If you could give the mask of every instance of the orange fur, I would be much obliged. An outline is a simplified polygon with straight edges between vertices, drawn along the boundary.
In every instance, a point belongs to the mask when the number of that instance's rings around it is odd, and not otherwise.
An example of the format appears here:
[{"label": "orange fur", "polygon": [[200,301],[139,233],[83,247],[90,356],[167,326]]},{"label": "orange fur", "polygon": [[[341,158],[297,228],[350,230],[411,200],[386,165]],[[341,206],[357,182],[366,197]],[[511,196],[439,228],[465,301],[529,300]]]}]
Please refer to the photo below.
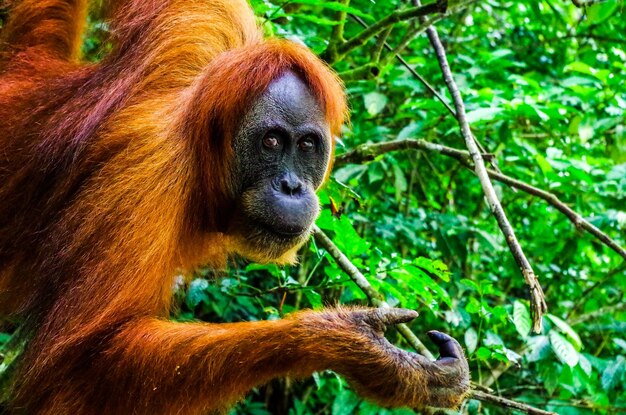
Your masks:
[{"label": "orange fur", "polygon": [[[93,375],[104,376],[115,363],[106,356],[124,353],[124,337],[161,344],[172,331],[181,343],[192,344],[200,330],[210,334],[211,327],[158,322],[169,314],[174,274],[205,264],[224,268],[227,259],[240,246],[235,237],[224,233],[233,196],[229,191],[230,142],[247,107],[281,73],[289,69],[299,72],[322,104],[334,133],[338,133],[346,112],[342,88],[335,75],[305,48],[283,40],[263,40],[246,1],[173,0],[117,1],[111,22],[116,48],[97,66],[77,63],[86,6],[85,0],[22,0],[12,9],[8,25],[1,31],[0,96],[0,315],[24,318],[32,337],[16,382],[14,402],[38,413],[89,413],[94,398]],[[147,343],[125,358],[120,365],[146,364],[152,378],[167,378],[178,360],[189,354],[181,349],[168,353]],[[199,396],[175,407],[193,412],[227,404],[251,386],[238,386],[221,397]],[[160,401],[161,392],[142,392],[142,409],[164,413],[174,409]],[[104,405],[114,413],[129,413],[130,400]],[[102,387],[113,394],[121,380],[110,375],[111,383]],[[195,389],[203,376],[179,384]],[[141,377],[132,386],[143,389]],[[209,341],[197,345],[209,351]]]},{"label": "orange fur", "polygon": [[[458,404],[467,388],[467,372],[447,363],[451,370],[402,353],[379,338],[381,315],[360,310],[332,310],[321,313],[303,312],[282,321],[223,324],[181,324],[168,321],[174,276],[204,264],[223,268],[229,255],[239,253],[264,261],[293,262],[297,246],[277,258],[270,249],[249,251],[239,236],[229,233],[235,195],[231,188],[232,140],[245,111],[273,80],[287,69],[299,73],[321,105],[333,135],[337,135],[346,114],[345,96],[337,77],[306,48],[284,40],[263,39],[245,0],[117,0],[110,3],[114,50],[99,64],[81,64],[77,58],[86,7],[86,0],[23,0],[14,7],[0,38],[0,318],[22,319],[29,344],[19,363],[8,409],[13,414],[197,414],[224,411],[251,388],[278,376],[306,376],[317,370],[336,369],[353,380],[362,394],[387,405]],[[378,328],[373,330],[362,324],[366,320]]]}]

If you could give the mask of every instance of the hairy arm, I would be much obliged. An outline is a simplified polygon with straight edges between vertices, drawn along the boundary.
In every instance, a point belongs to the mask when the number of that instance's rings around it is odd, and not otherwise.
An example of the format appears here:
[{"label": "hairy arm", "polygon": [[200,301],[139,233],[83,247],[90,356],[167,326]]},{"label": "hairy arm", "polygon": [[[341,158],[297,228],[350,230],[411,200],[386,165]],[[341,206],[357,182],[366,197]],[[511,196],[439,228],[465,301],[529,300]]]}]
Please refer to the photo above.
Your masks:
[{"label": "hairy arm", "polygon": [[[305,377],[316,371],[331,369],[345,376],[361,395],[386,406],[457,406],[462,400],[469,384],[467,365],[457,342],[438,332],[431,336],[440,346],[442,359],[432,362],[421,356],[401,350],[390,344],[382,335],[386,325],[412,320],[416,313],[406,310],[347,309],[329,309],[319,312],[306,311],[293,314],[284,320],[226,324],[176,323],[148,317],[130,321],[102,345],[101,351],[91,357],[89,370],[77,367],[73,377],[55,381],[59,391],[54,401],[46,403],[46,413],[68,413],[62,398],[63,390],[72,392],[73,411],[80,412],[169,414],[180,411],[191,414],[224,411],[252,388],[277,377]],[[96,379],[100,382],[97,393],[90,383]],[[76,401],[76,395],[83,397],[80,402]]]}]

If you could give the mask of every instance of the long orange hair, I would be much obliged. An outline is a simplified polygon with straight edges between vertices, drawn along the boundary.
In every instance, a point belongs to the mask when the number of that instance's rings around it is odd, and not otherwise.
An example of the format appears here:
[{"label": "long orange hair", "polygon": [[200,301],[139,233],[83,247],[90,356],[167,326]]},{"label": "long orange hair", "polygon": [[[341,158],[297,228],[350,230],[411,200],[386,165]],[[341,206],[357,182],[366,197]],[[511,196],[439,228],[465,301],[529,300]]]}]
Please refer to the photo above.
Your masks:
[{"label": "long orange hair", "polygon": [[[339,78],[306,48],[286,40],[264,40],[247,3],[242,0],[133,0],[110,2],[113,50],[100,64],[81,63],[79,53],[87,6],[85,0],[23,0],[15,5],[0,38],[0,315],[23,318],[31,340],[21,363],[13,393],[16,407],[23,405],[31,413],[83,413],[94,398],[94,375],[111,380],[108,356],[122,353],[119,338],[143,336],[163,323],[151,320],[134,325],[130,335],[123,328],[147,316],[168,316],[174,275],[205,263],[222,268],[234,244],[220,229],[229,216],[231,140],[248,105],[281,73],[290,69],[301,75],[323,107],[332,132],[337,135],[347,113],[344,94]],[[145,407],[163,413],[172,408],[155,393],[143,396]],[[147,348],[132,357],[134,364],[149,358],[166,359],[166,353]],[[127,400],[112,398],[104,405],[113,413],[128,413]],[[129,391],[142,389],[140,379],[130,380],[128,373],[123,379]],[[188,408],[208,408],[205,398],[189,401]],[[187,330],[191,338],[199,328],[188,326],[169,330]],[[121,387],[112,380],[103,388],[111,392]],[[197,387],[193,375],[179,386]],[[151,367],[150,377],[170,376]]]}]

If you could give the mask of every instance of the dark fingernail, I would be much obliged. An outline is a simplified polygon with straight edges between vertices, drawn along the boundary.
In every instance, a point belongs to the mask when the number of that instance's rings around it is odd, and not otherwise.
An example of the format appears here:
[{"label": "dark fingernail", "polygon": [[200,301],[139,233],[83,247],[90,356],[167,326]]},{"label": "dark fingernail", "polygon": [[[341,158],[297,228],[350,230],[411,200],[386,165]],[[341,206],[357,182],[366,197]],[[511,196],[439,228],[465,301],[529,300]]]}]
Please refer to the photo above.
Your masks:
[{"label": "dark fingernail", "polygon": [[442,344],[451,340],[451,337],[441,332],[434,330],[432,330],[427,333],[431,340],[434,342],[438,345]]},{"label": "dark fingernail", "polygon": [[433,342],[438,346],[440,355],[442,357],[448,357],[459,358],[462,354],[460,347],[456,341],[453,338],[446,334],[434,330],[427,333]]}]

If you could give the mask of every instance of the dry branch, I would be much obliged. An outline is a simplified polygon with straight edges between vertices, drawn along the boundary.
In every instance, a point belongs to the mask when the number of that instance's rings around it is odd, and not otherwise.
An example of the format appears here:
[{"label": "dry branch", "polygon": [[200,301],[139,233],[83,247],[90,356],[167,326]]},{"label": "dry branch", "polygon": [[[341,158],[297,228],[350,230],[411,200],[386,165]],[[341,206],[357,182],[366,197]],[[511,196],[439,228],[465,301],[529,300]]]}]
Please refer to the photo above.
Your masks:
[{"label": "dry branch", "polygon": [[583,229],[591,234],[604,244],[621,256],[622,258],[626,259],[626,250],[602,231],[586,220],[579,214],[562,202],[553,194],[543,190],[539,189],[519,180],[510,177],[494,171],[489,171],[490,176],[496,180],[543,199],[562,213],[579,229]]},{"label": "dry branch", "polygon": [[[480,182],[491,211],[496,220],[501,231],[504,235],[508,246],[529,288],[533,332],[540,333],[542,328],[542,316],[548,310],[543,291],[533,270],[519,242],[493,187],[483,158],[472,133],[466,115],[465,106],[449,65],[444,47],[438,35],[437,30],[432,26],[428,26],[427,33],[431,44],[436,54],[443,77],[452,98],[456,111],[456,118],[458,122],[468,150],[473,162],[474,170]],[[420,5],[419,0],[413,0],[416,6]]]},{"label": "dry branch", "polygon": [[[438,0],[424,6],[412,7],[404,10],[396,11],[385,17],[337,47],[337,53],[339,57],[344,55],[363,45],[371,38],[399,22],[413,19],[436,13],[444,13],[447,8],[447,0]],[[442,18],[434,16],[433,21]],[[424,30],[427,24],[430,25],[432,21],[424,25]]]},{"label": "dry branch", "polygon": [[[424,31],[424,27],[429,30],[428,26],[421,25],[415,28],[405,36],[405,41],[393,48],[383,39],[384,48],[389,51],[391,56],[399,62],[403,66],[426,88],[428,92],[440,102],[452,116],[456,118],[456,112],[444,98],[434,89],[430,83],[413,68],[400,54],[408,44],[408,40],[413,38]],[[353,79],[360,75],[365,75],[367,78],[375,69],[375,73],[379,73],[381,64],[377,62],[371,63],[352,71],[345,73],[349,78],[346,79]],[[363,27],[367,29],[368,25],[358,16],[350,14],[350,17]],[[496,158],[490,160],[491,165],[496,171],[500,172]],[[474,135],[474,139],[481,152],[486,153],[484,148]],[[386,63],[390,60],[386,58]],[[470,5],[469,1],[466,5]],[[454,7],[455,11],[458,7]]]},{"label": "dry branch", "polygon": [[[386,308],[391,308],[384,300],[381,294],[376,291],[367,280],[366,278],[338,247],[332,241],[326,234],[324,234],[316,225],[314,228],[314,235],[317,242],[330,254],[340,267],[367,296],[371,304],[377,307]],[[423,355],[431,359],[435,359],[433,355],[426,347],[412,332],[406,324],[402,323],[395,326],[398,329],[413,348]]]},{"label": "dry branch", "polygon": [[[411,149],[424,150],[438,153],[455,159],[473,171],[472,159],[467,151],[453,148],[423,140],[409,139],[372,144],[364,144],[336,157],[335,168],[350,163],[358,164],[373,160],[389,152]],[[488,175],[494,179],[526,193],[541,198],[562,213],[575,225],[577,229],[586,231],[626,260],[626,250],[606,234],[586,220],[563,202],[554,194],[538,188],[527,183],[487,168]],[[492,156],[488,154],[483,154],[484,159]]]},{"label": "dry branch", "polygon": [[474,390],[472,396],[476,399],[494,404],[503,407],[507,408],[514,409],[524,412],[531,415],[556,415],[555,413],[539,409],[532,406],[504,398],[499,396],[484,392],[480,391]]},{"label": "dry branch", "polygon": [[575,326],[586,322],[592,320],[605,316],[609,315],[610,316],[617,312],[620,312],[626,310],[626,301],[621,301],[616,304],[610,306],[602,307],[592,312],[580,315],[575,317],[571,319],[570,325]]}]

